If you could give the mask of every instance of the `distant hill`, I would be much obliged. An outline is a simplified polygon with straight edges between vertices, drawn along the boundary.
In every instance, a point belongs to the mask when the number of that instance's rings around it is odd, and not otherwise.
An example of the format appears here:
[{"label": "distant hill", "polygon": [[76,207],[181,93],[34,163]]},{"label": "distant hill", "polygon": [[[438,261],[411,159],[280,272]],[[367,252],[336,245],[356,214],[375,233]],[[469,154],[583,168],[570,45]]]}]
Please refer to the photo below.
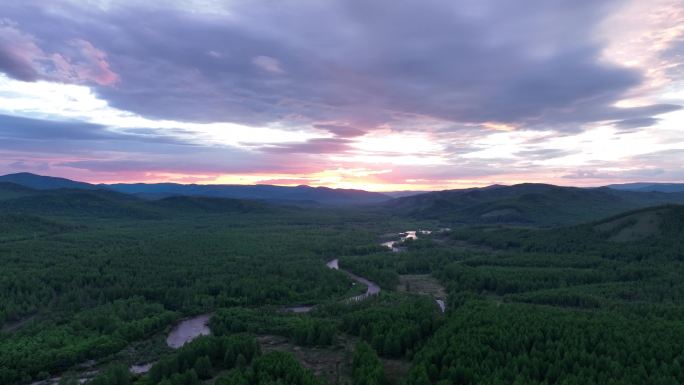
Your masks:
[{"label": "distant hill", "polygon": [[22,239],[40,236],[48,234],[54,234],[69,231],[79,227],[72,225],[64,224],[34,216],[18,214],[0,214],[0,242],[10,240]]},{"label": "distant hill", "polygon": [[48,217],[95,218],[105,218],[155,219],[175,217],[179,215],[246,213],[255,213],[274,212],[283,208],[257,201],[222,198],[175,196],[154,200],[148,200],[132,195],[104,189],[94,190],[72,189],[39,190],[0,181],[0,219],[4,218],[8,221],[13,218],[30,218],[22,222],[28,224],[22,227],[30,227],[30,219],[34,216]]},{"label": "distant hill", "polygon": [[616,190],[607,188],[594,188],[590,189],[526,183],[510,186],[501,186],[497,185],[481,188],[440,191],[401,198],[388,202],[385,206],[397,212],[418,219],[439,220],[445,222],[467,224],[490,224],[494,223],[539,226],[551,226],[586,222],[609,216],[632,209],[669,203],[684,203],[684,193],[641,192]]},{"label": "distant hill", "polygon": [[184,196],[172,196],[152,202],[155,206],[168,210],[188,212],[215,213],[254,213],[271,211],[275,208],[260,202],[248,200],[242,200],[222,198],[192,197]]},{"label": "distant hill", "polygon": [[390,200],[391,197],[380,193],[349,189],[335,189],[323,187],[298,186],[294,187],[269,185],[208,185],[163,183],[147,184],[143,183],[127,184],[103,184],[95,185],[66,179],[27,173],[20,173],[0,176],[0,182],[7,182],[39,190],[49,190],[62,188],[88,190],[110,190],[147,199],[159,199],[174,196],[189,196],[257,200],[286,203],[337,205],[372,204]]},{"label": "distant hill", "polygon": [[278,202],[303,202],[336,205],[365,204],[379,203],[391,199],[388,195],[361,190],[345,189],[334,189],[323,187],[297,186],[295,187],[268,185],[209,185],[162,183],[154,184],[139,184],[115,184],[106,186],[115,191],[131,194],[150,199],[157,199],[172,196],[193,196],[240,199],[260,200]]},{"label": "distant hill", "polygon": [[[593,230],[608,235],[610,241],[624,242],[635,241],[651,237],[657,237],[665,235],[670,230],[676,229],[680,233],[684,232],[684,206],[669,205],[665,206],[650,207],[625,213],[600,221],[593,226]],[[672,226],[674,220],[680,223],[678,226]]]},{"label": "distant hill", "polygon": [[421,191],[405,190],[403,191],[398,191],[382,192],[382,194],[386,195],[393,198],[398,198],[417,195],[420,194],[424,194],[432,191]]},{"label": "distant hill", "polygon": [[612,189],[630,191],[653,192],[684,192],[684,183],[629,183],[625,184],[616,184],[605,186]]},{"label": "distant hill", "polygon": [[151,206],[145,201],[129,195],[102,189],[98,190],[84,189],[65,189],[43,190],[33,189],[9,183],[1,183],[0,188],[0,214],[12,214],[49,216],[60,216],[81,217],[86,216],[102,218],[115,217],[144,218],[155,218],[160,216],[159,210]]},{"label": "distant hill", "polygon": [[37,192],[36,190],[23,186],[14,183],[6,182],[0,182],[0,200],[4,199],[8,199],[15,198],[36,194]]},{"label": "distant hill", "polygon": [[102,187],[83,182],[74,181],[69,179],[56,177],[45,176],[28,173],[17,173],[0,176],[0,182],[7,182],[16,184],[34,189],[43,190],[65,188],[94,190]]}]

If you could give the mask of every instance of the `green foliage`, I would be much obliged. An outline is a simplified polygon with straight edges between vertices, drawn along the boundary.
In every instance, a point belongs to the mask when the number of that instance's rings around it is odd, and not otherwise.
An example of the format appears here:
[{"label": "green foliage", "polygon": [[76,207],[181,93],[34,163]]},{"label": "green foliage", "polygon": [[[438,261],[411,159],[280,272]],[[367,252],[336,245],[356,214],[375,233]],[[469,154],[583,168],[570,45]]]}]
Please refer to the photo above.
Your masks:
[{"label": "green foliage", "polygon": [[431,383],[442,381],[458,384],[463,383],[586,384],[657,384],[682,383],[684,376],[681,366],[684,356],[680,346],[684,336],[684,325],[680,322],[630,316],[611,313],[565,310],[516,304],[501,305],[472,301],[458,309],[445,325],[417,356],[410,373],[408,384],[425,384],[425,373]]},{"label": "green foliage", "polygon": [[87,382],[88,385],[131,385],[131,377],[127,367],[122,365],[113,365],[107,369],[102,373],[93,379]]},{"label": "green foliage", "polygon": [[[212,311],[221,307],[282,305],[319,302],[345,298],[352,287],[350,279],[342,273],[328,269],[324,262],[334,252],[362,253],[375,248],[372,230],[378,226],[375,214],[346,211],[291,209],[286,216],[281,211],[230,214],[191,214],[186,212],[176,218],[155,220],[64,217],[57,219],[28,219],[29,225],[11,224],[21,236],[0,244],[0,326],[0,384],[27,382],[43,371],[55,375],[91,359],[97,360],[118,352],[133,342],[163,331],[182,316]],[[329,345],[335,338],[334,320],[295,320],[287,335],[303,345]],[[49,228],[35,236],[25,232],[34,224],[47,223]],[[340,221],[350,224],[340,226]]]},{"label": "green foliage", "polygon": [[654,192],[643,192],[621,191],[605,188],[592,189],[556,186],[544,184],[523,183],[511,186],[495,186],[479,189],[447,190],[405,197],[389,202],[387,206],[400,213],[419,219],[471,225],[484,224],[508,224],[546,226],[557,226],[591,221],[636,208],[668,203],[682,203],[684,198],[683,194],[666,194]]},{"label": "green foliage", "polygon": [[352,377],[353,385],[382,385],[386,382],[383,365],[376,353],[371,346],[364,342],[359,342],[356,347],[352,364]]},{"label": "green foliage", "polygon": [[320,311],[330,316],[338,316],[341,320],[340,328],[345,332],[359,337],[370,344],[381,356],[397,358],[412,354],[441,325],[442,317],[434,301],[430,298],[418,296],[401,296],[397,294],[381,294],[380,296],[372,297],[358,303],[330,306]]},{"label": "green foliage", "polygon": [[236,335],[227,337],[204,336],[198,338],[182,347],[175,353],[163,358],[151,368],[147,377],[147,385],[163,384],[165,380],[174,384],[188,384],[194,382],[194,378],[204,380],[212,377],[215,371],[243,367],[260,355],[260,348],[255,339],[246,335]]},{"label": "green foliage", "polygon": [[231,371],[226,375],[218,378],[216,382],[217,385],[270,385],[274,384],[283,385],[322,385],[323,383],[319,380],[308,370],[303,368],[291,353],[279,352],[270,352],[259,357],[254,360],[251,366],[241,370],[235,369]]},{"label": "green foliage", "polygon": [[80,312],[69,320],[57,323],[48,322],[37,325],[18,334],[0,336],[0,383],[10,384],[30,373],[38,373],[44,370],[52,372],[64,370],[78,363],[113,353],[123,348],[127,343],[140,338],[166,325],[176,318],[176,314],[164,309],[162,305],[146,303],[142,298],[137,297],[125,300],[120,300]]},{"label": "green foliage", "polygon": [[228,335],[234,333],[247,332],[257,334],[273,334],[287,337],[299,345],[308,346],[322,346],[331,345],[336,339],[337,324],[332,320],[295,314],[289,314],[278,311],[259,310],[240,308],[230,308],[228,309],[219,309],[211,319],[210,327],[215,335]]},{"label": "green foliage", "polygon": [[[101,373],[89,383],[101,385],[193,385],[214,381],[217,385],[274,384],[320,384],[290,353],[274,352],[262,355],[255,338],[241,333],[281,335],[298,345],[334,350],[355,335],[360,340],[351,363],[354,384],[384,384],[381,357],[413,361],[406,384],[668,384],[684,383],[681,342],[684,336],[684,208],[677,206],[657,207],[657,219],[637,235],[635,228],[656,214],[646,209],[590,224],[547,230],[492,227],[460,228],[450,234],[435,233],[404,244],[405,252],[393,253],[378,246],[378,236],[405,224],[379,210],[285,208],[255,202],[194,198],[171,198],[154,202],[103,191],[35,191],[0,187],[0,338],[0,384],[23,384],[73,371],[92,359]],[[165,333],[180,317],[212,311],[212,336],[201,337],[170,354],[163,341]],[[448,312],[442,315],[432,298],[394,292],[400,274],[430,274],[448,289]],[[342,267],[381,284],[382,294],[353,304],[345,301],[355,289],[347,276],[324,265],[331,258],[339,258]],[[519,213],[541,217],[551,199],[530,191],[508,199]],[[124,364],[157,360],[148,374],[131,378]],[[467,210],[469,216],[506,208],[481,202]],[[284,307],[297,304],[317,304],[308,314],[286,313]],[[574,203],[562,210],[576,210],[581,198],[560,194]],[[69,385],[78,379],[65,374],[61,385]],[[588,215],[586,210],[573,213],[575,219]],[[548,223],[558,220],[556,210]]]},{"label": "green foliage", "polygon": [[15,214],[0,215],[0,242],[4,242],[9,241],[25,239],[33,239],[42,236],[61,233],[76,229],[76,226],[65,224],[35,216]]},{"label": "green foliage", "polygon": [[[213,373],[213,369],[212,364],[208,356],[203,356],[195,361],[194,369],[197,374],[199,378],[205,380],[211,378]],[[225,363],[225,359],[223,362]],[[225,358],[225,352],[224,355]]]}]

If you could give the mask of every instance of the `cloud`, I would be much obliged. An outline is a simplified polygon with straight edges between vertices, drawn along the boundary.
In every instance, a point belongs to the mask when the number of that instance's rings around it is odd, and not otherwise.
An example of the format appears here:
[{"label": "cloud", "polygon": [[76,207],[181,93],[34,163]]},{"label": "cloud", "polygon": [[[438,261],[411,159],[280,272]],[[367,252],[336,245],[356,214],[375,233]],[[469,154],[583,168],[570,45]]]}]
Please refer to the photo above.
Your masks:
[{"label": "cloud", "polygon": [[26,81],[46,80],[70,83],[91,83],[103,86],[110,86],[118,82],[118,75],[111,70],[105,53],[92,45],[89,41],[80,38],[67,40],[54,49],[60,50],[50,53],[45,51],[39,46],[35,37],[19,30],[17,24],[4,20],[0,20],[0,71],[4,72],[15,79]]},{"label": "cloud", "polygon": [[271,153],[279,153],[290,154],[297,153],[320,154],[327,154],[342,153],[351,149],[350,144],[352,143],[350,140],[337,138],[318,138],[308,140],[302,143],[283,143],[265,146],[261,147],[261,151]]},{"label": "cloud", "polygon": [[[521,0],[509,3],[496,0],[427,0],[419,2],[331,0],[324,2],[293,0],[285,3],[266,0],[141,2],[132,0],[83,2],[74,0],[0,2],[0,73],[0,120],[0,170],[48,168],[72,175],[147,178],[173,174],[175,179],[207,181],[218,175],[249,175],[251,183],[266,180],[289,182],[305,180],[320,184],[370,180],[380,183],[445,186],[491,182],[536,180],[596,184],[599,177],[672,179],[682,173],[681,154],[658,151],[681,147],[682,32],[677,0],[657,0],[657,6],[632,0]],[[613,19],[632,3],[630,23]],[[642,20],[644,11],[652,9],[657,22]],[[17,118],[14,114],[51,119]],[[630,156],[643,151],[651,155]]]},{"label": "cloud", "polygon": [[365,131],[355,127],[342,125],[330,124],[314,124],[313,126],[316,128],[328,131],[338,137],[347,138],[362,136],[366,133]]},{"label": "cloud", "polygon": [[170,132],[144,128],[138,128],[121,131],[104,126],[76,121],[57,121],[0,115],[0,169],[6,172],[52,170],[62,170],[87,172],[89,176],[115,175],[119,177],[135,175],[143,180],[155,173],[198,175],[244,174],[259,173],[307,173],[319,171],[325,168],[325,163],[300,153],[315,152],[315,147],[321,145],[327,148],[330,144],[313,142],[310,148],[298,148],[295,143],[265,152],[253,151],[232,146],[222,146],[193,143],[167,134]]},{"label": "cloud", "polygon": [[[133,148],[125,146],[134,146],[136,141],[143,144],[152,142],[156,144],[193,145],[193,143],[182,140],[172,134],[184,133],[184,130],[166,130],[162,131],[144,128],[119,129],[117,130],[101,125],[72,120],[65,120],[61,121],[31,118],[0,114],[0,148],[8,149],[19,148],[21,142],[30,143],[35,146],[44,146],[46,150],[60,149],[55,143],[74,143],[78,146],[84,146],[84,141],[90,144],[109,142],[104,144],[111,147],[118,146],[125,148]],[[93,149],[85,146],[84,150]]]},{"label": "cloud", "polygon": [[618,163],[613,163],[607,162],[596,167],[592,167],[575,170],[562,176],[565,179],[605,182],[609,181],[614,182],[681,182],[684,178],[684,163],[681,162],[684,157],[684,148],[680,149],[672,149],[652,152],[631,156]]},{"label": "cloud", "polygon": [[527,159],[541,160],[557,158],[562,157],[573,154],[575,152],[568,150],[548,148],[543,149],[524,150],[514,154],[518,156]]},{"label": "cloud", "polygon": [[252,59],[252,61],[255,65],[266,71],[273,73],[280,74],[284,73],[284,70],[282,69],[278,60],[274,58],[267,56],[257,56]]},{"label": "cloud", "polygon": [[[100,9],[84,8],[73,2],[61,3],[64,13],[41,9],[41,2],[29,1],[22,7],[3,5],[5,14],[38,40],[47,52],[57,52],[70,60],[74,82],[86,79],[98,85],[98,93],[112,105],[147,117],[207,122],[228,121],[249,124],[312,124],[323,121],[334,121],[338,127],[361,127],[365,130],[401,122],[409,116],[468,123],[494,122],[541,129],[578,130],[586,123],[609,120],[647,119],[664,111],[656,106],[618,109],[612,106],[645,79],[639,69],[622,67],[601,59],[603,44],[594,34],[604,18],[618,9],[619,1],[564,0],[551,2],[529,0],[506,3],[490,0],[467,1],[428,0],[418,3],[383,0],[371,2],[333,1],[315,4],[300,0],[277,6],[266,0],[233,2],[188,12],[181,5],[162,8],[125,2]],[[29,79],[35,74],[17,63],[23,57],[0,55],[1,68],[13,77]],[[79,61],[88,71],[74,64],[78,55],[63,53],[69,44],[84,57]],[[341,137],[357,136],[358,130],[338,130]]]},{"label": "cloud", "polygon": [[659,119],[651,117],[645,117],[641,118],[635,118],[618,121],[614,124],[617,128],[628,130],[643,127],[649,127],[654,125],[658,123]]},{"label": "cloud", "polygon": [[662,176],[665,172],[665,170],[658,168],[641,168],[639,169],[634,169],[611,171],[585,170],[578,170],[569,174],[563,175],[563,178],[570,179],[586,179],[609,180],[635,180],[644,181],[652,179],[652,178]]}]

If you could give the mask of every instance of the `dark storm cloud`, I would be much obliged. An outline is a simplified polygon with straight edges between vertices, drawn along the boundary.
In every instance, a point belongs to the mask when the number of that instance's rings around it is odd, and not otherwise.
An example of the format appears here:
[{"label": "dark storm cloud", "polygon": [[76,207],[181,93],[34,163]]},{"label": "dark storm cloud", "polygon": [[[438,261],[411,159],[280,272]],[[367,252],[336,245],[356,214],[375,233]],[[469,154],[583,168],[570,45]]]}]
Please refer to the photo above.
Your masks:
[{"label": "dark storm cloud", "polygon": [[[417,2],[387,0],[369,1],[340,0],[321,2],[303,1],[277,2],[260,0],[231,2],[226,15],[184,11],[183,5],[161,9],[115,5],[108,10],[87,9],[65,3],[44,7],[42,2],[0,5],[2,12],[27,34],[36,37],[46,52],[60,52],[68,40],[84,39],[106,54],[107,63],[118,77],[116,87],[106,83],[94,84],[98,93],[112,105],[150,117],[198,121],[231,121],[256,125],[276,121],[288,124],[314,124],[321,121],[341,122],[327,129],[341,137],[350,137],[408,114],[458,122],[502,122],[537,127],[571,130],[586,122],[611,120],[646,119],[669,108],[618,109],[612,106],[627,90],[642,83],[641,73],[600,61],[601,43],[594,36],[596,26],[620,2],[583,0],[467,1],[428,0]],[[0,69],[12,77],[31,81],[31,69],[18,65],[0,51]]]}]

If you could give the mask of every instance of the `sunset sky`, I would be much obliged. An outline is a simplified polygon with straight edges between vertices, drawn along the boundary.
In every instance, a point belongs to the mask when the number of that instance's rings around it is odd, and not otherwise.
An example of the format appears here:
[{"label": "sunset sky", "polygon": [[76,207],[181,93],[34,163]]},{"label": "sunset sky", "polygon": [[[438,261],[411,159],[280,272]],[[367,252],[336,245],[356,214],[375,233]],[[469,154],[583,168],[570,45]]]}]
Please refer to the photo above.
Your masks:
[{"label": "sunset sky", "polygon": [[196,0],[192,1],[10,0],[0,2],[0,173],[29,172],[95,182],[156,182],[309,185],[377,190],[426,190],[530,182],[586,186],[635,181],[684,182],[684,10],[684,0],[417,0]]}]

